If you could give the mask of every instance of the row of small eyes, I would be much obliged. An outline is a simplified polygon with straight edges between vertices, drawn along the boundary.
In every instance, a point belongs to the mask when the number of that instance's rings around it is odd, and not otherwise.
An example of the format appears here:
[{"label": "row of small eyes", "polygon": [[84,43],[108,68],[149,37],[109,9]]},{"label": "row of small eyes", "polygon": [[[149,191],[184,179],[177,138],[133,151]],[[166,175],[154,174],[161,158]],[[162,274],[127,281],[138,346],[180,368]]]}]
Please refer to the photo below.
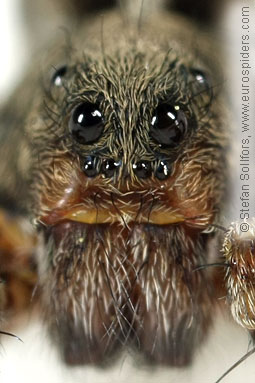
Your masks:
[{"label": "row of small eyes", "polygon": [[[188,127],[187,119],[184,112],[177,106],[172,106],[164,103],[158,105],[154,112],[151,120],[150,135],[153,140],[162,146],[171,147],[177,146],[183,137]],[[97,104],[87,102],[83,102],[73,109],[69,124],[69,130],[74,140],[80,144],[85,145],[92,144],[98,141],[102,135],[104,130],[104,118]]]},{"label": "row of small eyes", "polygon": [[[88,156],[84,159],[82,167],[85,174],[89,177],[94,177],[101,173],[104,177],[109,178],[113,177],[119,170],[122,165],[122,160],[117,161],[113,159],[108,159],[103,161],[100,166],[98,158],[92,156]],[[145,179],[149,177],[154,173],[155,177],[160,180],[164,180],[168,178],[171,173],[171,166],[168,160],[159,160],[157,164],[153,164],[148,161],[139,161],[136,163],[132,164],[132,170],[137,177],[141,179]]]}]

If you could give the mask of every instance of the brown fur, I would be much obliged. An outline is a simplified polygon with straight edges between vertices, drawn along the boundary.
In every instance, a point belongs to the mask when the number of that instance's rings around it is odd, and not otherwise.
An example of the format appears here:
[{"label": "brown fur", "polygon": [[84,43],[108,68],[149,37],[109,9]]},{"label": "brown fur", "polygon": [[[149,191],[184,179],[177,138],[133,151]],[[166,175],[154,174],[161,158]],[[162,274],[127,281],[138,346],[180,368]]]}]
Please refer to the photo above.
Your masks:
[{"label": "brown fur", "polygon": [[[219,221],[226,194],[226,171],[227,129],[223,98],[220,87],[222,78],[212,41],[180,16],[157,14],[142,23],[141,28],[125,23],[119,14],[106,13],[103,18],[99,17],[81,25],[65,49],[58,39],[49,50],[48,66],[66,63],[68,70],[61,87],[55,87],[46,77],[42,82],[40,70],[31,71],[2,113],[3,126],[8,128],[1,131],[1,151],[6,159],[0,163],[1,192],[14,202],[16,208],[36,224],[40,239],[38,262],[43,305],[46,309],[49,326],[68,363],[100,362],[121,346],[131,345],[156,362],[177,365],[190,363],[195,349],[209,328],[213,298],[212,275],[204,270],[193,272],[200,264],[207,263],[211,256],[209,245],[214,234],[204,234],[211,224]],[[150,124],[155,108],[162,102],[180,106],[185,112],[190,125],[188,134],[175,149],[162,148],[150,138]],[[68,122],[72,109],[82,101],[97,102],[104,117],[105,125],[103,135],[96,144],[84,146],[74,142],[68,131]],[[95,152],[101,165],[106,158],[122,159],[122,166],[119,173],[111,180],[100,176],[89,180],[81,170],[82,158]],[[138,180],[131,165],[141,159],[151,161],[154,170],[160,157],[170,160],[172,167],[171,177],[166,181],[159,181],[154,176],[145,180]],[[92,225],[66,220],[66,213],[80,205],[87,209],[102,209],[114,217],[110,223],[94,221]],[[169,225],[157,225],[150,221],[153,214],[159,211],[182,216],[182,221]],[[208,77],[208,87],[201,86],[192,75],[192,69],[202,69]],[[9,152],[9,145],[16,145],[16,156]],[[130,210],[129,219],[124,214],[127,205]],[[67,196],[67,188],[72,190]]]}]

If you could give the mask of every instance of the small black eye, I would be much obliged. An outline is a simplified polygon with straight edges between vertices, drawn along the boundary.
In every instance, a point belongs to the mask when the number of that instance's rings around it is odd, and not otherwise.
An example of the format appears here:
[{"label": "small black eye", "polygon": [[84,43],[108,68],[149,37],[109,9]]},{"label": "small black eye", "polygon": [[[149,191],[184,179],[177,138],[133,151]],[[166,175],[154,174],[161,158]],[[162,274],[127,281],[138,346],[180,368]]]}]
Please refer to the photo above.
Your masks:
[{"label": "small black eye", "polygon": [[196,80],[199,84],[204,85],[204,84],[208,85],[208,80],[206,75],[202,70],[198,69],[191,69],[191,72],[193,76],[194,76]]},{"label": "small black eye", "polygon": [[140,161],[132,165],[133,170],[135,174],[138,178],[143,178],[143,179],[147,178],[151,176],[151,164],[147,161]]},{"label": "small black eye", "polygon": [[73,137],[78,143],[83,144],[90,144],[95,142],[102,134],[104,127],[101,113],[97,105],[90,103],[86,102],[82,104],[75,108],[70,119],[69,124],[69,130]]},{"label": "small black eye", "polygon": [[67,71],[67,66],[62,66],[57,69],[56,70],[52,77],[51,81],[52,85],[54,85],[58,87],[62,86],[62,78],[66,75]]},{"label": "small black eye", "polygon": [[151,128],[150,132],[151,136],[155,141],[163,146],[174,147],[178,145],[182,139],[184,135],[187,130],[188,125],[186,117],[184,112],[177,106],[174,107],[170,105],[166,104],[160,104],[156,109],[151,122]]},{"label": "small black eye", "polygon": [[109,160],[105,160],[102,165],[101,170],[105,177],[109,178],[113,176],[116,171],[121,165],[121,161],[116,161],[112,159],[107,159]]},{"label": "small black eye", "polygon": [[96,158],[92,156],[89,156],[85,158],[83,168],[84,172],[87,176],[88,177],[94,177],[98,174],[97,167],[97,163]]},{"label": "small black eye", "polygon": [[159,180],[164,180],[168,178],[171,170],[167,161],[161,160],[156,170],[155,175]]},{"label": "small black eye", "polygon": [[211,80],[210,76],[206,74],[206,73],[199,69],[192,68],[190,71],[194,80],[196,81],[192,80],[191,83],[192,90],[194,94],[194,99],[197,103],[205,106],[210,104],[212,100],[213,96],[213,88],[211,84]]}]

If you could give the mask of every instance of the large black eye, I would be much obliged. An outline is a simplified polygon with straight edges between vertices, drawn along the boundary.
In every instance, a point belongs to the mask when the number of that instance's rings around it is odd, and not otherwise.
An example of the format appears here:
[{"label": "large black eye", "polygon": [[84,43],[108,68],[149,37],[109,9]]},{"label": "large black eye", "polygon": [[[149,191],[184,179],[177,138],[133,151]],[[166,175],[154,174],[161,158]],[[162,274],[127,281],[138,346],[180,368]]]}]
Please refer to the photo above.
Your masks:
[{"label": "large black eye", "polygon": [[85,102],[76,107],[73,112],[69,122],[69,130],[75,140],[81,144],[90,144],[96,141],[101,135],[103,131],[104,126],[103,124],[102,115],[97,105],[91,103]]},{"label": "large black eye", "polygon": [[160,104],[156,109],[151,122],[151,128],[150,133],[152,138],[157,142],[163,146],[173,147],[177,146],[182,139],[184,135],[187,130],[187,120],[185,115],[183,111],[177,106],[174,107],[170,105],[166,104]]}]

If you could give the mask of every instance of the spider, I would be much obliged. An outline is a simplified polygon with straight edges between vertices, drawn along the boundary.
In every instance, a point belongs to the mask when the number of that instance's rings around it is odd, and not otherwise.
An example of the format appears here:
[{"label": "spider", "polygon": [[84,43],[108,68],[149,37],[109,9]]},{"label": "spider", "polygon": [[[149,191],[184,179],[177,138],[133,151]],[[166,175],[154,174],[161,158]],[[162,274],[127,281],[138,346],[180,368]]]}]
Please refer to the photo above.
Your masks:
[{"label": "spider", "polygon": [[[1,110],[0,218],[1,300],[1,316],[7,321],[11,306],[19,305],[24,308],[32,295],[44,317],[52,340],[57,346],[64,361],[71,366],[92,364],[98,366],[109,364],[125,349],[138,353],[144,364],[184,367],[192,363],[193,355],[210,330],[214,311],[220,297],[227,295],[234,318],[245,327],[253,331],[253,306],[249,299],[253,293],[253,231],[248,242],[239,235],[237,226],[222,230],[222,217],[228,205],[229,175],[228,153],[230,139],[228,106],[222,85],[224,77],[219,49],[213,38],[179,13],[192,13],[187,2],[162,3],[162,8],[147,16],[146,0],[135,23],[116,10],[105,11],[103,18],[93,12],[104,5],[78,1],[66,4],[76,6],[77,31],[72,34],[65,32],[65,44],[62,37],[48,43],[43,66],[50,71],[40,70],[41,54],[36,58],[23,81]],[[212,11],[205,13],[198,5],[196,17],[204,17],[209,22]],[[129,4],[121,1],[120,8],[127,11]],[[236,245],[240,238],[242,250]],[[251,287],[247,294],[247,279]],[[83,12],[91,17],[82,18]]]}]

